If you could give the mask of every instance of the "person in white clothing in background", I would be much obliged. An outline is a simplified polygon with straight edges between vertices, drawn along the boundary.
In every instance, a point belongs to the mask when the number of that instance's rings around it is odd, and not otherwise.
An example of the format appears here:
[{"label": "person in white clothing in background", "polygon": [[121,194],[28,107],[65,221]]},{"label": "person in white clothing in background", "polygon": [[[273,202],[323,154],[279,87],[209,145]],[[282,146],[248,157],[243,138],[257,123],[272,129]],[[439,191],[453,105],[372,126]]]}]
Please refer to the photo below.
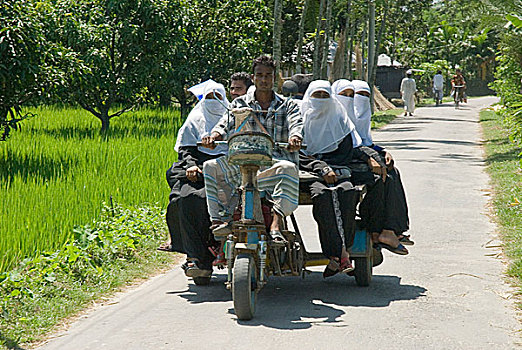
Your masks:
[{"label": "person in white clothing in background", "polygon": [[401,95],[404,102],[404,107],[405,111],[404,116],[408,115],[413,116],[414,111],[415,107],[415,94],[417,90],[415,81],[412,77],[413,73],[411,69],[406,72],[406,77],[402,80],[400,88]]},{"label": "person in white clothing in background", "polygon": [[443,92],[444,82],[444,78],[441,70],[438,70],[436,75],[434,76],[433,81],[433,89],[434,95],[436,102],[437,106],[441,101],[442,103]]}]

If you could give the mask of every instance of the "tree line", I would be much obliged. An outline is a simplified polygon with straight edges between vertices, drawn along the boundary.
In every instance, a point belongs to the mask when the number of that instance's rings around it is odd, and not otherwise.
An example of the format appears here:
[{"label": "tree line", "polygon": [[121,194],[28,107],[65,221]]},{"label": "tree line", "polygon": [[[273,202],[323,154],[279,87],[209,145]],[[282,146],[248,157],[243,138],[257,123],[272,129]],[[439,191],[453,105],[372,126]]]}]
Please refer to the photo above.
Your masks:
[{"label": "tree line", "polygon": [[[179,104],[182,114],[186,116],[192,99],[185,89],[208,78],[225,82],[234,71],[250,71],[251,60],[262,53],[272,54],[279,63],[278,71],[300,73],[305,72],[322,79],[357,78],[374,82],[378,54],[385,53],[405,66],[427,70],[442,67],[447,71],[459,65],[469,75],[488,75],[487,80],[492,80],[495,54],[505,32],[500,20],[482,19],[484,6],[494,6],[498,18],[517,7],[517,0],[502,0],[504,7],[482,1],[358,0],[227,0],[0,0],[0,133],[3,138],[26,116],[21,109],[28,104],[57,102],[79,105],[100,119],[102,132],[108,130],[111,119],[140,104]],[[331,47],[338,47],[334,56]]]}]

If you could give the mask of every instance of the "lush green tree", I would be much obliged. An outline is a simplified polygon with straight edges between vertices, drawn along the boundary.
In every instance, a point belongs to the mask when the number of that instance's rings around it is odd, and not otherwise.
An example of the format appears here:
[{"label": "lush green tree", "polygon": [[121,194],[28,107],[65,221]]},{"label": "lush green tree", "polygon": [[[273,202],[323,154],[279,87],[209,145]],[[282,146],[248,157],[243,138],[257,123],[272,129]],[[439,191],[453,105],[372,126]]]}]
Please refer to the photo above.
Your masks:
[{"label": "lush green tree", "polygon": [[59,92],[64,100],[76,103],[91,113],[101,121],[101,131],[106,132],[109,128],[111,118],[118,116],[150,97],[148,85],[158,77],[162,57],[160,53],[168,44],[165,38],[164,30],[167,23],[166,0],[130,0],[126,1],[112,0],[56,0],[51,17],[53,21],[49,28],[49,38],[69,48],[83,64],[69,67],[66,84]]},{"label": "lush green tree", "polygon": [[499,109],[499,113],[503,116],[511,131],[511,138],[522,145],[522,43],[520,39],[522,36],[522,17],[513,14],[507,16],[508,22],[508,27],[502,38],[499,54],[497,58],[499,63],[495,75],[496,79],[492,86],[497,92],[501,98],[503,108]]},{"label": "lush green tree", "polygon": [[0,0],[0,140],[5,140],[9,134],[10,130],[18,128],[18,122],[29,116],[23,114],[22,107],[36,98],[49,93],[53,85],[62,83],[63,73],[58,67],[68,55],[58,46],[47,41],[44,34],[45,22],[46,17],[42,15],[41,9],[47,5],[44,1],[20,0],[15,1],[5,0]]},{"label": "lush green tree", "polygon": [[211,78],[220,82],[227,82],[231,74],[236,71],[251,71],[252,59],[264,52],[271,53],[273,49],[266,44],[271,42],[271,13],[269,7],[261,0],[244,1],[238,0],[218,1],[181,0],[179,9],[170,14],[168,28],[170,45],[168,54],[162,65],[162,74],[158,86],[162,91],[166,91],[178,101],[181,107],[183,115],[187,115],[190,98],[186,91],[187,88],[206,79]]}]

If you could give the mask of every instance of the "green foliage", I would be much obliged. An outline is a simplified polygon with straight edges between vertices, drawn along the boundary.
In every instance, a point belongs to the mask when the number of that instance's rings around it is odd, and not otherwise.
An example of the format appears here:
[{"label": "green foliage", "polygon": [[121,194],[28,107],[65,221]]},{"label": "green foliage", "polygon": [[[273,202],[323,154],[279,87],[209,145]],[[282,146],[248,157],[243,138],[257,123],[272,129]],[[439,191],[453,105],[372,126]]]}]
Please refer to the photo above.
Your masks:
[{"label": "green foliage", "polygon": [[22,0],[12,1],[0,0],[0,141],[6,140],[11,129],[18,129],[20,121],[27,118],[31,114],[22,114],[23,105],[33,101],[36,97],[49,94],[51,86],[62,83],[64,76],[63,71],[57,68],[70,56],[58,46],[47,41],[44,34],[47,17],[41,13],[42,2],[30,0]]},{"label": "green foliage", "polygon": [[[455,1],[434,2],[424,1],[404,1],[390,2],[390,21],[384,37],[384,51],[390,56],[405,65],[418,69],[422,63],[444,60],[453,68],[459,65],[463,70],[467,79],[475,78],[492,80],[492,72],[490,68],[495,46],[498,41],[497,31],[482,26],[478,19],[480,15],[476,11],[478,1],[459,2]],[[484,65],[489,69],[484,76]]]},{"label": "green foliage", "polygon": [[[154,248],[165,235],[164,211],[156,207],[144,207],[132,209],[117,206],[113,208],[105,206],[98,221],[86,226],[76,227],[71,241],[55,251],[44,252],[36,257],[26,259],[19,264],[16,269],[0,274],[0,326],[2,333],[0,344],[8,345],[35,340],[62,318],[74,312],[85,303],[99,297],[124,281],[136,276],[127,276],[125,270],[131,270],[137,265],[157,264],[156,268],[165,263],[166,259],[157,255]],[[135,272],[142,276],[147,273],[143,268]]]},{"label": "green foliage", "polygon": [[506,15],[506,19],[512,23],[516,28],[521,29],[522,29],[522,18],[516,15]]},{"label": "green foliage", "polygon": [[176,158],[173,148],[177,131],[181,123],[179,111],[174,109],[153,109],[147,108],[130,112],[115,120],[107,140],[97,133],[97,121],[83,109],[47,107],[29,110],[40,117],[26,121],[24,129],[12,135],[10,142],[2,144],[0,148],[0,247],[0,272],[8,269],[18,260],[42,251],[57,249],[72,238],[71,233],[74,226],[85,224],[98,215],[101,209],[100,203],[112,199],[123,205],[136,205],[142,203],[166,203],[168,189],[164,173]]},{"label": "green foliage", "polygon": [[[418,90],[422,90],[429,95],[432,95],[433,79],[434,75],[440,70],[445,78],[446,82],[450,76],[451,77],[452,72],[451,72],[449,63],[445,60],[435,60],[433,63],[427,62],[420,64],[419,68],[423,71],[419,74],[416,73],[415,77],[417,80],[417,86]],[[446,86],[447,89],[450,86]]]},{"label": "green foliage", "polygon": [[[138,0],[127,1],[107,0],[57,0],[49,15],[52,19],[47,27],[48,38],[69,48],[82,64],[71,66],[67,75],[67,82],[59,92],[63,100],[79,104],[102,121],[102,132],[108,128],[110,118],[118,116],[143,101],[149,96],[147,87],[150,82],[157,80],[163,56],[161,54],[168,45],[166,34],[171,31],[167,27],[168,15],[166,1]],[[121,109],[109,113],[115,104],[119,104]]]},{"label": "green foliage", "polygon": [[[509,128],[512,139],[522,145],[522,43],[520,39],[522,35],[522,29],[515,26],[510,28],[504,33],[497,58],[498,64],[495,74],[496,80],[490,85],[497,92],[501,99],[502,107],[498,109],[497,113],[502,116],[504,121]],[[515,16],[509,16],[514,22],[511,23],[518,23]]]},{"label": "green foliage", "polygon": [[482,111],[481,116],[481,121],[484,131],[486,158],[488,165],[487,171],[490,175],[494,189],[493,207],[502,237],[504,250],[510,261],[509,265],[508,274],[516,279],[515,283],[522,288],[522,172],[521,165],[518,160],[522,147],[511,141],[508,136],[510,130],[503,125],[501,116],[492,111]]},{"label": "green foliage", "polygon": [[180,102],[182,109],[182,114],[186,116],[188,101],[186,88],[209,78],[225,83],[233,72],[240,71],[250,72],[252,59],[264,52],[271,53],[271,49],[267,45],[270,35],[269,9],[262,0],[244,1],[239,0],[221,1],[182,0],[179,8],[172,11],[169,17],[169,41],[168,54],[162,65],[161,80],[150,87],[158,94],[162,93],[174,96]]}]

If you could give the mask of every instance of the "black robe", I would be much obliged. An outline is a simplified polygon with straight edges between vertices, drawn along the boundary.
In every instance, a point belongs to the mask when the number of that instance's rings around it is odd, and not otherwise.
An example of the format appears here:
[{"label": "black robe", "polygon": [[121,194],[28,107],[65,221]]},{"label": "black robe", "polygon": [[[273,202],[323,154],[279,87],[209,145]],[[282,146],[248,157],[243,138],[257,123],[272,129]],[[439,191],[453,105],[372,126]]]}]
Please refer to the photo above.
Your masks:
[{"label": "black robe", "polygon": [[[409,220],[408,209],[405,191],[402,182],[399,170],[394,165],[392,170],[388,170],[386,181],[384,185],[385,209],[385,216],[384,229],[393,230],[396,234],[400,234],[409,230]],[[374,144],[372,148],[378,152],[384,160],[386,151],[385,149]]]},{"label": "black robe", "polygon": [[[327,258],[340,257],[343,245],[348,249],[352,246],[355,232],[355,220],[358,195],[349,178],[341,179],[333,186],[329,186],[321,180],[300,184],[301,190],[311,190],[313,206],[313,215],[318,225],[319,236],[323,253]],[[342,168],[348,168],[355,161],[365,164],[370,156],[380,158],[375,151],[367,147],[354,148],[351,133],[341,141],[336,150],[326,153],[307,156],[302,153],[300,155],[300,170],[306,171],[321,177],[327,173],[329,167],[340,174]],[[369,222],[376,226],[382,225],[382,209],[371,202],[372,195],[367,201],[366,197],[359,207],[365,223]],[[383,188],[371,173],[361,171],[361,175],[358,180],[371,184],[374,197],[383,196]],[[373,223],[377,218],[379,222]]]},{"label": "black robe", "polygon": [[216,158],[222,155],[211,155],[201,152],[195,147],[180,147],[178,154],[178,161],[174,163],[172,167],[167,170],[166,176],[171,190],[166,217],[173,251],[184,253],[190,258],[196,258],[200,260],[202,269],[212,269],[213,256],[207,248],[215,243],[209,228],[211,224],[206,202],[206,198],[203,178],[199,176],[197,181],[193,182],[187,179],[186,170],[196,164],[201,170],[205,161]]}]

